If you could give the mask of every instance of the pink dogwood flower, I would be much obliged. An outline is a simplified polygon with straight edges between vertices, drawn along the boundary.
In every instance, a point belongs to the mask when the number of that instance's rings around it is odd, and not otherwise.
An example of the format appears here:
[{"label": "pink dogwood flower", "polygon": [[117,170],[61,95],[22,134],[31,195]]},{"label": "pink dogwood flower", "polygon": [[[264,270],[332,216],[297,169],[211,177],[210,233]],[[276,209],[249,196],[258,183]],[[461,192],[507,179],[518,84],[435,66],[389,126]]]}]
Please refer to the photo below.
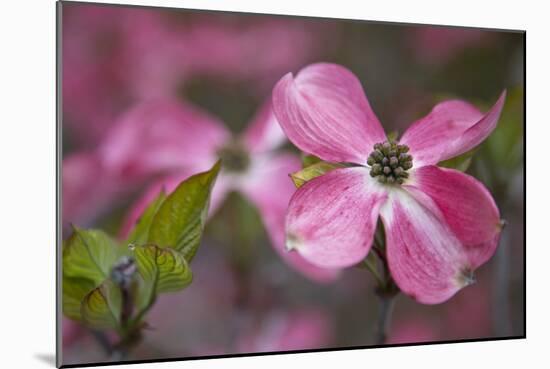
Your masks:
[{"label": "pink dogwood flower", "polygon": [[213,191],[210,214],[214,213],[230,191],[239,191],[258,208],[269,236],[275,249],[285,261],[306,276],[317,281],[332,281],[338,273],[334,270],[315,266],[297,254],[289,254],[284,251],[284,221],[286,209],[294,188],[288,180],[288,174],[300,169],[300,161],[294,154],[276,152],[286,139],[268,104],[261,109],[243,135],[234,138],[221,121],[195,107],[172,100],[163,99],[142,104],[126,114],[114,128],[99,150],[110,173],[122,173],[136,179],[158,175],[162,176],[146,190],[145,194],[131,209],[122,231],[123,238],[135,223],[147,205],[163,188],[168,192],[172,191],[180,181],[192,174],[210,168],[218,158],[222,159],[223,167]]},{"label": "pink dogwood flower", "polygon": [[275,86],[273,94],[273,110],[287,137],[301,150],[330,162],[349,163],[346,167],[333,170],[308,182],[297,190],[290,202],[286,219],[286,246],[319,267],[344,268],[359,263],[370,251],[379,215],[383,223],[386,235],[386,256],[391,275],[400,289],[421,303],[432,304],[443,302],[473,281],[473,271],[492,256],[497,246],[501,228],[499,210],[487,189],[477,179],[456,170],[437,167],[438,163],[466,152],[480,144],[495,128],[505,99],[505,92],[485,115],[464,101],[453,100],[440,103],[425,117],[414,122],[397,142],[389,141],[378,119],[369,104],[359,81],[352,72],[339,65],[320,63],[303,68],[296,76],[287,73]]}]

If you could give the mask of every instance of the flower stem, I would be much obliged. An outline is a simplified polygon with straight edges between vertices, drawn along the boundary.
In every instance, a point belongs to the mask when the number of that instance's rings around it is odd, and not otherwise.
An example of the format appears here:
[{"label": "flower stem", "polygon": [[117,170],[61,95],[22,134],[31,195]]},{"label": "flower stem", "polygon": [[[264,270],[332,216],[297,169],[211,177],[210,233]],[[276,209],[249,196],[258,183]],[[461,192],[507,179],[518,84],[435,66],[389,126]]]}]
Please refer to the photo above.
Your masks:
[{"label": "flower stem", "polygon": [[387,339],[388,330],[391,323],[391,318],[395,301],[395,294],[383,293],[377,293],[379,300],[379,305],[378,318],[376,323],[375,344],[378,345],[382,345],[386,343]]},{"label": "flower stem", "polygon": [[363,263],[375,277],[377,284],[375,291],[379,302],[378,315],[376,323],[374,342],[377,345],[382,345],[386,343],[392,315],[395,302],[395,298],[400,291],[392,277],[390,272],[387,258],[385,252],[386,248],[385,241],[385,234],[383,226],[379,221],[377,228],[371,253],[365,259]]},{"label": "flower stem", "polygon": [[380,275],[377,269],[377,265],[371,260],[368,259],[370,258],[366,258],[362,261],[362,265],[369,270],[369,271],[373,276],[375,278],[376,282],[379,286],[383,286],[384,282],[383,278]]}]

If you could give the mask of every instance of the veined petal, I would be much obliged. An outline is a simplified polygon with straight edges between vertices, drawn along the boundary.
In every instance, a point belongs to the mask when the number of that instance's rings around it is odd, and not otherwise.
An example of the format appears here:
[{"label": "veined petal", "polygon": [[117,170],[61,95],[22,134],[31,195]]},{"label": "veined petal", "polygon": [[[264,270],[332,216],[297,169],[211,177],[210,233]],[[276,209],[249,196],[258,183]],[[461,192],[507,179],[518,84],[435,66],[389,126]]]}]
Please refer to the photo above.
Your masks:
[{"label": "veined petal", "polygon": [[386,230],[386,251],[388,263],[392,277],[402,291],[422,303],[433,304],[444,302],[452,296],[459,290],[472,282],[471,272],[473,267],[469,262],[467,254],[460,241],[442,219],[438,218],[428,209],[423,206],[404,190],[396,189],[390,193],[389,201],[383,206],[380,212]]},{"label": "veined petal", "polygon": [[479,110],[469,103],[458,100],[451,100],[437,104],[428,115],[412,124],[402,136],[400,143],[409,146],[415,167],[420,167],[426,165],[436,164],[441,161],[455,157],[474,148],[489,136],[496,126],[505,100],[506,92],[504,91],[490,110],[484,116]]},{"label": "veined petal", "polygon": [[243,140],[246,146],[251,153],[259,153],[274,150],[285,142],[286,137],[279,124],[273,112],[272,108],[271,99],[258,110],[258,111],[244,134]]},{"label": "veined petal", "polygon": [[285,217],[290,198],[296,189],[289,177],[289,173],[301,169],[300,159],[290,154],[279,154],[263,161],[261,168],[254,168],[249,180],[242,182],[242,190],[250,201],[255,204],[262,216],[262,220],[275,250],[291,267],[310,279],[314,281],[324,283],[334,281],[340,272],[333,269],[319,267],[305,260],[299,253],[286,250],[285,245]]},{"label": "veined petal", "polygon": [[321,267],[336,268],[344,268],[358,263],[367,255],[371,247],[376,226],[379,208],[387,198],[386,190],[368,175],[368,169],[361,167],[336,169],[312,180],[300,187],[291,198],[287,214],[286,225],[287,248],[298,252],[308,261]]},{"label": "veined petal", "polygon": [[295,78],[290,72],[278,82],[273,91],[273,110],[287,137],[301,150],[319,157],[326,161],[349,162],[364,164],[375,143],[386,141],[386,137],[377,117],[372,110],[363,91],[360,81],[346,68],[334,64],[321,63],[311,65],[301,70]]},{"label": "veined petal", "polygon": [[129,176],[136,175],[144,175],[171,170],[182,170],[190,168],[196,171],[205,170],[215,162],[215,150],[228,140],[230,135],[221,122],[204,112],[191,106],[170,100],[155,100],[138,105],[127,112],[108,134],[100,148],[100,154],[104,163],[109,169]]},{"label": "veined petal", "polygon": [[407,189],[415,199],[426,207],[430,208],[435,204],[437,209],[433,212],[439,213],[453,232],[464,246],[469,255],[470,262],[473,267],[477,267],[487,261],[493,254],[498,243],[498,236],[501,230],[501,223],[499,211],[491,195],[482,183],[470,176],[459,171],[431,166],[425,166],[414,171],[410,181],[402,187]]}]

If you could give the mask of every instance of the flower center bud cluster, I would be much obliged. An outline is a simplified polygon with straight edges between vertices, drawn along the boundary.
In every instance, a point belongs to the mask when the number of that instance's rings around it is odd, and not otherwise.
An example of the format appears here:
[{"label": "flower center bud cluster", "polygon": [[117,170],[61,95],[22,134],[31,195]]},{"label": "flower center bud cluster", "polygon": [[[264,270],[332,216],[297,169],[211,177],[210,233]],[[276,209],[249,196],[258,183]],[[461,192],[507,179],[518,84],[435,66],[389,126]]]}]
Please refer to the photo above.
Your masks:
[{"label": "flower center bud cluster", "polygon": [[230,172],[240,173],[245,171],[249,166],[250,162],[250,158],[249,154],[245,148],[241,144],[237,142],[232,142],[218,150],[217,154],[222,161],[222,164],[225,169]]},{"label": "flower center bud cluster", "polygon": [[413,157],[408,153],[409,147],[405,145],[400,145],[392,141],[387,141],[387,142],[375,144],[373,150],[367,159],[367,163],[370,167],[370,176],[376,178],[380,183],[389,184],[403,184],[405,180],[409,177],[409,173],[407,171],[413,167]]}]

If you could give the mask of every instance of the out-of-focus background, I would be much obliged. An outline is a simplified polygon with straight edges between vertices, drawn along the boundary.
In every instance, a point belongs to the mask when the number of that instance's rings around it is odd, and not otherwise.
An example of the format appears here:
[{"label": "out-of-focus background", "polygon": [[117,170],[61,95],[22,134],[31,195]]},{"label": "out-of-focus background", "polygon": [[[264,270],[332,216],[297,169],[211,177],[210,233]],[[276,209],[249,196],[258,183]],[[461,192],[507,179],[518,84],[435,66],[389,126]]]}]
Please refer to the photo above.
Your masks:
[{"label": "out-of-focus background", "polygon": [[[133,168],[113,174],[106,168],[101,150],[113,136],[113,128],[128,120],[128,112],[147,102],[169,101],[202,110],[235,135],[245,132],[256,113],[269,98],[272,87],[284,75],[317,61],[336,62],[352,70],[361,81],[372,107],[387,131],[403,132],[410,123],[428,113],[435,103],[448,98],[462,98],[484,110],[491,106],[504,88],[509,92],[498,128],[477,151],[467,172],[484,182],[494,196],[506,224],[496,256],[477,271],[477,283],[465,289],[445,303],[433,306],[421,305],[402,295],[398,298],[389,334],[389,343],[401,343],[515,336],[524,334],[524,235],[523,120],[524,46],[522,33],[441,27],[384,24],[355,21],[64,3],[62,13],[62,83],[63,227],[70,223],[85,227],[97,227],[119,236],[130,210],[167,170],[137,176]],[[373,344],[377,302],[369,272],[353,267],[329,278],[319,278],[281,256],[263,208],[240,191],[230,191],[211,214],[199,251],[192,264],[194,283],[182,292],[161,296],[147,321],[151,327],[128,359],[147,359],[335,347],[364,346]],[[62,323],[64,364],[110,360],[91,333],[65,318]],[[299,157],[298,151],[287,142],[276,151]]]}]

